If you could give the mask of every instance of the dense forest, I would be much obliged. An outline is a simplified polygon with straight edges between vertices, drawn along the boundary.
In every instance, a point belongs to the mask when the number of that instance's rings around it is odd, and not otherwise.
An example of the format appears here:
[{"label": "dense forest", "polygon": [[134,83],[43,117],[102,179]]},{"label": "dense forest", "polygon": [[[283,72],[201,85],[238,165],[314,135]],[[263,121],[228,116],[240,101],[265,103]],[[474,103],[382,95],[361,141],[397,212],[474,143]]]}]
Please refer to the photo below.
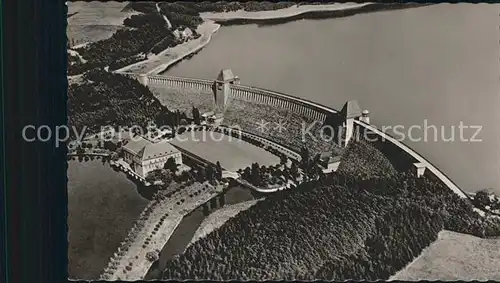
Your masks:
[{"label": "dense forest", "polygon": [[342,156],[338,171],[346,175],[350,175],[357,176],[362,179],[378,177],[389,177],[393,176],[397,173],[390,161],[378,150],[363,140],[357,141],[354,140],[349,143]]},{"label": "dense forest", "polygon": [[150,121],[154,121],[158,125],[169,125],[172,127],[179,125],[181,119],[186,119],[185,115],[178,112],[172,112],[160,103],[154,96],[149,89],[141,84],[135,79],[97,69],[83,74],[84,83],[75,85],[70,85],[68,91],[68,124],[80,131],[85,127],[92,132],[98,131],[101,127],[108,126],[126,126],[130,127],[136,125],[145,129]]},{"label": "dense forest", "polygon": [[[229,280],[233,278],[246,279],[299,279],[306,280],[319,279],[332,280],[365,279],[369,280],[386,279],[408,263],[426,246],[435,240],[439,231],[445,229],[485,237],[500,235],[500,223],[494,217],[486,220],[474,212],[470,201],[459,197],[443,185],[425,177],[417,178],[413,172],[401,172],[390,175],[374,177],[365,171],[373,169],[355,154],[348,154],[344,161],[353,165],[348,173],[338,172],[321,180],[304,183],[294,190],[278,192],[231,219],[221,227],[188,248],[184,254],[167,263],[162,279],[200,279]],[[361,144],[352,148],[366,147],[365,151],[372,151],[369,144]],[[387,163],[379,159],[380,164]]]}]

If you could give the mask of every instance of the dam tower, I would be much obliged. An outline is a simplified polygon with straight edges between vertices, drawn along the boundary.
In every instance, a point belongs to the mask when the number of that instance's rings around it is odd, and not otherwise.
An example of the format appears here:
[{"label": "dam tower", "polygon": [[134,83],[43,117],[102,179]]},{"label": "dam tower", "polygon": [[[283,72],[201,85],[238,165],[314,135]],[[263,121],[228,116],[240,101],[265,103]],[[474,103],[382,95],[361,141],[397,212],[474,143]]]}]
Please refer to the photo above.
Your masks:
[{"label": "dam tower", "polygon": [[345,103],[340,113],[341,116],[344,120],[345,133],[345,137],[344,146],[347,146],[348,143],[352,137],[354,133],[354,121],[355,119],[359,119],[362,115],[361,109],[360,108],[356,100],[350,100]]},{"label": "dam tower", "polygon": [[230,85],[233,84],[239,84],[240,82],[238,77],[234,75],[231,69],[224,69],[220,71],[220,72],[217,78],[213,83],[212,88],[214,95],[216,109],[215,113],[219,112],[220,113],[224,111],[227,101],[230,95],[231,90]]},{"label": "dam tower", "polygon": [[148,79],[147,74],[140,74],[138,77],[139,82],[143,85],[146,86],[148,85]]}]

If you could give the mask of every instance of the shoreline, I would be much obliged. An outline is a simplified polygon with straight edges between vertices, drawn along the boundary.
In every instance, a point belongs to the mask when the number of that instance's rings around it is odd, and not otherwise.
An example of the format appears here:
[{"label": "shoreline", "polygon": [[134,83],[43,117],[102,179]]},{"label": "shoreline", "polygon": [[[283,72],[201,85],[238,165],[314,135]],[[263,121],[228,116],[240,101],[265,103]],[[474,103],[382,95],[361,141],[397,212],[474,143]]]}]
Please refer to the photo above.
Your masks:
[{"label": "shoreline", "polygon": [[287,19],[291,18],[312,12],[326,12],[347,10],[352,9],[356,9],[373,4],[371,1],[366,3],[338,3],[332,4],[310,5],[307,4],[303,5],[296,5],[286,8],[275,10],[253,11],[240,10],[225,12],[203,12],[199,14],[203,19],[212,20],[219,23],[230,22],[236,20],[247,20],[251,21],[256,20],[263,21],[268,20]]},{"label": "shoreline", "polygon": [[[197,32],[202,36],[197,39],[187,41],[174,47],[168,48],[144,61],[137,62],[113,71],[116,73],[128,73],[158,75],[163,74],[180,62],[193,56],[199,52],[210,43],[214,34],[223,26],[251,24],[270,25],[286,23],[302,19],[321,19],[347,17],[358,14],[373,12],[393,10],[411,8],[424,6],[433,4],[408,4],[404,3],[392,4],[370,3],[363,3],[341,4],[337,3],[335,4],[294,6],[287,8],[278,10],[253,12],[241,11],[217,13],[207,12],[199,14],[205,21],[198,27]],[[171,56],[166,55],[170,53]]]},{"label": "shoreline", "polygon": [[213,29],[207,34],[200,37],[201,38],[202,38],[207,35],[207,38],[197,46],[191,50],[185,52],[177,58],[175,58],[168,62],[159,66],[149,73],[147,74],[160,74],[166,72],[171,67],[172,67],[178,63],[185,59],[189,59],[192,55],[193,56],[202,50],[205,46],[209,44],[212,39],[213,36],[217,33],[221,26],[222,25],[216,24]]},{"label": "shoreline", "polygon": [[[161,74],[165,70],[186,58],[198,52],[208,44],[211,40],[213,35],[219,30],[220,26],[213,21],[207,20],[198,27],[197,32],[201,35],[199,38],[190,40],[173,47],[165,49],[156,55],[151,56],[146,60],[137,62],[113,71],[116,73],[125,73],[123,72],[146,74]],[[168,60],[165,63],[162,59]]]},{"label": "shoreline", "polygon": [[[395,3],[391,4],[375,3],[364,3],[362,4],[353,4],[349,5],[343,4],[321,5],[304,5],[297,8],[293,7],[276,11],[253,12],[240,12],[240,15],[236,14],[232,17],[226,17],[225,15],[230,13],[222,13],[214,14],[206,17],[223,26],[251,24],[258,24],[263,26],[268,25],[282,24],[294,21],[306,19],[326,19],[347,17],[359,14],[405,9],[425,6],[433,4],[423,4]],[[303,7],[302,11],[296,11]],[[339,7],[334,5],[345,5]],[[273,12],[277,15],[270,14]],[[295,11],[290,9],[295,8]]]}]

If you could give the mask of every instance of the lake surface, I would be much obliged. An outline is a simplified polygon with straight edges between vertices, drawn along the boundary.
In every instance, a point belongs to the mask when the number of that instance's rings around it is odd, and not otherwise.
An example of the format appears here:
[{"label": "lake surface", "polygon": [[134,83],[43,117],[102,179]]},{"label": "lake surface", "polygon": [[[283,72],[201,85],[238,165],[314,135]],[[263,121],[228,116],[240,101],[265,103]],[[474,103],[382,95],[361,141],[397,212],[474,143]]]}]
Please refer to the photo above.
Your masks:
[{"label": "lake surface", "polygon": [[[304,20],[278,25],[261,27],[253,25],[222,27],[214,37],[211,43],[198,54],[170,69],[167,74],[172,75],[215,79],[219,71],[224,68],[231,68],[234,74],[240,77],[242,84],[262,87],[307,98],[339,110],[347,100],[357,100],[361,108],[370,110],[372,123],[379,127],[403,125],[407,134],[411,125],[436,125],[438,130],[436,142],[433,129],[429,130],[425,142],[423,130],[413,130],[414,141],[404,141],[451,177],[463,190],[472,191],[483,188],[493,188],[500,194],[500,125],[499,66],[500,46],[499,19],[500,5],[476,4],[440,4],[424,7],[357,15],[345,18],[318,20]],[[458,127],[460,122],[467,126],[482,126],[477,138],[482,142],[461,141],[472,139],[476,129],[464,129],[461,140]],[[450,138],[453,125],[455,140],[446,142],[441,139],[441,132]]]},{"label": "lake surface", "polygon": [[113,170],[108,163],[104,164],[100,160],[83,162],[68,161],[68,252],[69,264],[68,268],[69,278],[95,280],[99,278],[110,258],[124,239],[143,209],[149,201],[138,193],[137,186],[122,173]]}]

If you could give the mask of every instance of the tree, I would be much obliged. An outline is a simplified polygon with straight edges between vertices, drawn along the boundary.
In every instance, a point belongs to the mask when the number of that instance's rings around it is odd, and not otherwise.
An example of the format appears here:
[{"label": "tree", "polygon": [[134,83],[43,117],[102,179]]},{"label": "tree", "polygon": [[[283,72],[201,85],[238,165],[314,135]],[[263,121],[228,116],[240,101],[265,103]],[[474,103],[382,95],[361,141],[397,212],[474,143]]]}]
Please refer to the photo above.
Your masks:
[{"label": "tree", "polygon": [[222,178],[222,170],[223,172],[221,165],[219,161],[217,161],[216,164],[216,176],[218,180],[221,180]]},{"label": "tree", "polygon": [[78,146],[76,150],[77,155],[81,156],[82,155],[86,152],[85,151],[81,146]]},{"label": "tree", "polygon": [[177,172],[178,168],[179,165],[176,163],[174,158],[170,157],[171,158],[168,158],[166,163],[164,165],[164,169],[170,170],[170,171],[174,173]]},{"label": "tree", "polygon": [[111,160],[116,161],[119,159],[118,153],[114,152],[111,154]]},{"label": "tree", "polygon": [[290,172],[293,177],[296,178],[298,175],[299,174],[297,164],[294,160],[291,165]]},{"label": "tree", "polygon": [[307,147],[302,147],[300,155],[301,157],[301,165],[303,166],[307,166],[309,159],[309,151]]},{"label": "tree", "polygon": [[251,178],[251,183],[256,186],[259,186],[261,183],[261,171],[259,166],[258,163],[254,163],[253,165],[252,163]]},{"label": "tree", "polygon": [[116,144],[112,143],[114,142],[108,141],[104,141],[104,146],[103,144],[104,149],[110,150],[111,151],[115,151],[117,148]]},{"label": "tree", "polygon": [[212,165],[208,165],[206,168],[206,175],[207,179],[211,181],[214,180],[215,176],[215,171]]},{"label": "tree", "polygon": [[280,177],[283,176],[283,172],[279,169],[277,169],[271,174],[276,177]]},{"label": "tree", "polygon": [[321,159],[321,155],[319,154],[320,153],[316,154],[313,160],[313,165],[321,164],[320,163]]},{"label": "tree", "polygon": [[201,123],[200,114],[199,110],[195,107],[193,105],[192,112],[193,120],[196,125],[200,125]]},{"label": "tree", "polygon": [[173,180],[172,176],[172,172],[170,170],[166,169],[162,169],[161,172],[161,180],[164,184],[169,185],[172,181]]},{"label": "tree", "polygon": [[288,159],[286,155],[282,153],[280,157],[280,164],[281,164],[285,165],[288,161]]},{"label": "tree", "polygon": [[251,171],[252,171],[250,167],[247,166],[244,171],[243,174],[243,178],[249,180],[251,177]]},{"label": "tree", "polygon": [[475,204],[483,207],[489,205],[490,205],[490,201],[488,191],[486,190],[480,190],[475,194],[474,201]]},{"label": "tree", "polygon": [[202,167],[201,169],[197,170],[197,176],[196,176],[198,181],[200,182],[204,182],[206,177],[205,170],[204,171]]}]

